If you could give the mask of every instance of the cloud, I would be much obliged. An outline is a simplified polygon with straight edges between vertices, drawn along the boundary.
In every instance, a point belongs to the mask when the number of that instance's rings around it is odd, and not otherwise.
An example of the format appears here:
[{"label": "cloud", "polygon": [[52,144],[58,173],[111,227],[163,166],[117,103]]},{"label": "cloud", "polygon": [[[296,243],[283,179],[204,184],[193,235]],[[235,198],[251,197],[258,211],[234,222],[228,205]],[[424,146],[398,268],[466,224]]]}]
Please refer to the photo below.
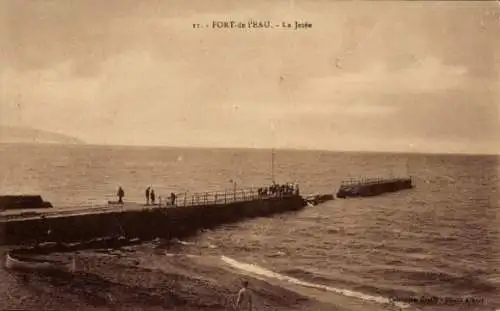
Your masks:
[{"label": "cloud", "polygon": [[[110,139],[118,132],[126,133],[134,130],[134,127],[141,126],[146,130],[151,127],[150,122],[161,122],[168,117],[183,115],[185,105],[176,105],[187,97],[181,87],[188,83],[189,78],[183,77],[182,63],[158,62],[153,60],[147,52],[133,51],[109,59],[103,63],[101,72],[95,77],[74,76],[73,69],[74,62],[67,61],[43,70],[19,72],[11,69],[4,71],[4,90],[3,97],[5,101],[2,105],[2,122],[41,127],[50,130],[67,132],[84,138],[89,137],[91,142],[95,142],[97,137],[106,138],[107,134],[111,134]],[[164,109],[173,103],[176,108]],[[197,82],[190,81],[192,86]]]},{"label": "cloud", "polygon": [[[135,48],[154,47],[157,41],[163,42],[168,35],[165,31],[165,27],[159,27],[158,21],[172,20],[172,23],[165,23],[171,34],[179,33],[178,29],[172,29],[172,25],[180,25],[183,20],[190,21],[192,16],[212,12],[221,16],[236,9],[246,8],[244,4],[235,5],[226,1],[215,0],[208,4],[203,1],[194,0],[187,4],[178,0],[146,2],[134,0],[111,0],[103,2],[95,0],[53,1],[35,1],[25,2],[13,0],[4,0],[0,6],[0,15],[4,17],[4,27],[0,27],[0,38],[4,44],[0,56],[8,66],[21,70],[30,70],[50,67],[56,63],[74,60],[78,63],[79,69],[94,72],[98,70],[101,62],[110,57]],[[186,30],[190,31],[191,23],[185,23]]]},{"label": "cloud", "polygon": [[335,76],[311,79],[308,84],[312,92],[320,92],[326,97],[335,98],[331,95],[358,93],[363,94],[370,94],[374,93],[383,94],[406,93],[418,93],[439,92],[444,91],[458,87],[466,80],[467,68],[464,66],[452,66],[446,65],[438,59],[429,56],[415,62],[409,66],[398,70],[389,70],[386,64],[380,63],[375,64],[365,70],[356,72],[340,73]]},{"label": "cloud", "polygon": [[396,109],[397,108],[384,105],[376,105],[364,103],[359,103],[346,104],[342,108],[341,114],[362,115],[384,115],[391,114],[395,113]]}]

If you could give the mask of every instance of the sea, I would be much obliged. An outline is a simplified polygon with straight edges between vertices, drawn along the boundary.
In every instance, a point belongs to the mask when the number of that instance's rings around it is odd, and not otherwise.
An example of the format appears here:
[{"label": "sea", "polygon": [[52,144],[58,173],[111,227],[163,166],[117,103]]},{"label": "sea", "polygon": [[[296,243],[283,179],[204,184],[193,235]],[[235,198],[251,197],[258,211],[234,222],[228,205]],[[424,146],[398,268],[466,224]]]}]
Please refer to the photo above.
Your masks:
[{"label": "sea", "polygon": [[[369,153],[298,150],[275,150],[274,177],[278,183],[293,182],[299,185],[301,194],[335,193],[343,179],[356,178],[401,176],[412,175],[416,188],[369,198],[338,199],[307,208],[299,212],[249,220],[206,231],[183,242],[183,252],[205,256],[218,256],[258,272],[323,286],[336,290],[377,297],[399,297],[403,300],[430,297],[446,298],[459,304],[467,298],[496,307],[500,277],[499,227],[500,223],[499,157],[476,155]],[[28,144],[1,144],[0,149],[0,189],[3,194],[39,194],[57,206],[80,206],[101,205],[114,198],[119,185],[125,190],[126,200],[142,202],[145,188],[151,185],[159,196],[167,196],[172,192],[193,192],[232,189],[234,181],[238,188],[268,186],[272,179],[272,150],[248,149],[224,149]],[[458,310],[458,305],[420,304],[421,310]],[[140,252],[148,252],[148,247],[142,246]]]}]

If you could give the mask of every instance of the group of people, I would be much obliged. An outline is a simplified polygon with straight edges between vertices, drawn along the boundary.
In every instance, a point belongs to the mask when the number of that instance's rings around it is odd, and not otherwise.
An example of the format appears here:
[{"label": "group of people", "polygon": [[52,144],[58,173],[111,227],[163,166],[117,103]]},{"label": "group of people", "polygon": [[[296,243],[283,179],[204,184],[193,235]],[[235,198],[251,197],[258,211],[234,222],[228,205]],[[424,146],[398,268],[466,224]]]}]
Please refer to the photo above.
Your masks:
[{"label": "group of people", "polygon": [[[145,191],[146,205],[155,205],[156,203],[156,194],[152,186],[148,186]],[[120,185],[117,192],[118,202],[119,204],[123,204],[123,198],[125,197],[125,193],[122,187]],[[176,194],[172,192],[170,195],[170,200],[169,204],[171,205],[175,205],[176,199]]]},{"label": "group of people", "polygon": [[276,196],[289,195],[293,194],[297,195],[299,194],[299,190],[298,185],[294,184],[285,184],[281,185],[274,183],[269,187],[259,188],[258,189],[258,195],[261,196]]},{"label": "group of people", "polygon": [[[154,190],[151,186],[147,188],[145,192],[146,201],[146,205],[149,205],[151,201],[152,206],[153,205],[155,205],[155,198],[156,198]],[[171,205],[175,205],[176,197],[175,193],[171,192],[170,196],[170,200],[169,204]]]},{"label": "group of people", "polygon": [[146,205],[150,205],[150,202],[152,205],[156,205],[155,204],[156,197],[154,189],[150,186],[147,189],[146,187],[145,193],[146,201]]}]

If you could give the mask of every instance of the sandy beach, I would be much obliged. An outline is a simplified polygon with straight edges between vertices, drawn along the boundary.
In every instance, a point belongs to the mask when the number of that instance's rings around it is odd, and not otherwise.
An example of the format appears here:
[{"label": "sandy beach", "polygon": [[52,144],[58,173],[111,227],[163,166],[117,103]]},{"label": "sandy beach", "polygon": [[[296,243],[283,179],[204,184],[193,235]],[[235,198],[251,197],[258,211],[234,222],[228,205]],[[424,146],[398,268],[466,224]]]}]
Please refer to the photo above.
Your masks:
[{"label": "sandy beach", "polygon": [[[58,309],[97,310],[233,310],[234,300],[242,280],[248,280],[255,297],[255,310],[347,310],[399,310],[398,308],[344,296],[318,289],[314,289],[264,277],[257,277],[253,274],[230,266],[219,257],[169,253],[159,250],[148,256],[130,251],[110,250],[108,251],[85,251],[77,255],[77,270],[73,273],[63,271],[57,272],[34,272],[1,270],[2,278],[15,286],[1,286],[0,291],[0,308],[5,309],[51,310]],[[52,254],[39,257],[63,262],[69,260],[70,254]]]}]

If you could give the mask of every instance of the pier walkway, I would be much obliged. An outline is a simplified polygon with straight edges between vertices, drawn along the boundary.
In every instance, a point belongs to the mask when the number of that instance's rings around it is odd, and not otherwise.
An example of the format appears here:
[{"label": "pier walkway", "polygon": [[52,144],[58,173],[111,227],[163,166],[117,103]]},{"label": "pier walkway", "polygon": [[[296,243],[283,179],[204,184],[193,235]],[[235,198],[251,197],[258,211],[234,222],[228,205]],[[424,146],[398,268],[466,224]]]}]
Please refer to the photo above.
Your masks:
[{"label": "pier walkway", "polygon": [[122,237],[127,241],[135,239],[150,240],[157,238],[179,238],[194,234],[200,229],[213,228],[219,225],[235,222],[248,218],[270,216],[274,214],[300,210],[307,204],[299,194],[298,187],[282,186],[276,187],[236,189],[225,191],[177,194],[175,204],[168,200],[163,200],[155,205],[150,205],[128,202],[121,204],[111,202],[107,205],[92,207],[57,208],[32,210],[16,210],[4,211],[0,213],[1,224],[0,237],[0,245],[37,244],[50,242],[61,243],[74,243],[94,240],[99,238],[114,239]]},{"label": "pier walkway", "polygon": [[143,203],[131,202],[125,201],[122,205],[115,202],[108,202],[108,204],[89,206],[57,207],[46,209],[21,209],[0,211],[0,223],[11,220],[21,220],[63,217],[122,212],[128,212],[162,208],[187,207],[224,205],[236,203],[256,201],[272,198],[283,198],[298,195],[298,187],[290,187],[285,191],[279,191],[273,194],[265,194],[258,191],[265,188],[246,188],[233,190],[191,193],[187,192],[176,194],[175,204],[172,204],[170,198],[159,197],[159,201],[156,205],[151,204],[147,205]]}]

